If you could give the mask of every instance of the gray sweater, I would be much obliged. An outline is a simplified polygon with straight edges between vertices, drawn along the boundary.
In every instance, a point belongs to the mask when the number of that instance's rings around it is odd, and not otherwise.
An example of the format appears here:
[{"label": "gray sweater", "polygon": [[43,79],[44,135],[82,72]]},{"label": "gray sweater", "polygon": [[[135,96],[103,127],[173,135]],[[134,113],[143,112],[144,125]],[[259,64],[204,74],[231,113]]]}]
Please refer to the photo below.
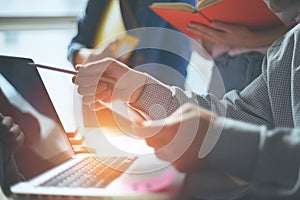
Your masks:
[{"label": "gray sweater", "polygon": [[220,116],[212,126],[216,129],[221,128],[221,134],[218,141],[212,150],[207,156],[210,166],[214,167],[225,172],[248,181],[253,187],[257,193],[276,196],[289,196],[294,194],[299,190],[300,180],[299,176],[300,158],[300,31],[300,25],[297,25],[282,38],[274,42],[269,49],[262,65],[262,74],[242,91],[230,91],[221,101],[212,94],[200,95],[189,92],[185,92],[176,87],[171,87],[164,85],[150,77],[148,79],[148,83],[139,99],[133,106],[147,114],[154,119],[164,118],[160,112],[154,112],[153,105],[159,105],[164,107],[167,114],[169,115],[173,112],[181,105],[187,102],[193,103],[211,110]]}]

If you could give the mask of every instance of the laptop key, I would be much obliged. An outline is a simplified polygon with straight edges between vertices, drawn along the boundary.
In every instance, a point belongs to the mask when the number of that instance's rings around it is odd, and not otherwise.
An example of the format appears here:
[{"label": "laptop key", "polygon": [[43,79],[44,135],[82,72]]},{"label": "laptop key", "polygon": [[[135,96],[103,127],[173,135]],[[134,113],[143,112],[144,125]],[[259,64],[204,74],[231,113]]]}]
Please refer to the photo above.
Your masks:
[{"label": "laptop key", "polygon": [[132,158],[128,157],[109,157],[97,158],[91,156],[77,163],[73,166],[58,175],[47,181],[42,184],[44,186],[72,187],[96,187],[101,188],[106,186],[121,175],[137,158],[135,157]]}]

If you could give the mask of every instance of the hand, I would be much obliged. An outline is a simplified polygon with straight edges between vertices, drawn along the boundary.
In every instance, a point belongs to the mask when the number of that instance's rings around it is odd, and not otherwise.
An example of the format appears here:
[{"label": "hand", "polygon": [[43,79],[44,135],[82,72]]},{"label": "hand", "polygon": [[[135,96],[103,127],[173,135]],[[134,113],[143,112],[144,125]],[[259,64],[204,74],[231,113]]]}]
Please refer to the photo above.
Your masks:
[{"label": "hand", "polygon": [[[124,64],[114,59],[110,58],[106,58],[101,60],[81,66],[77,66],[78,72],[77,76],[73,77],[73,81],[78,87],[78,93],[83,96],[83,103],[88,104],[96,110],[101,106],[101,101],[108,102],[112,101],[114,99],[118,99],[125,102],[134,103],[139,97],[142,92],[147,79],[147,75],[143,73],[134,70],[130,68]],[[116,84],[109,83],[104,80],[101,80],[101,77],[107,77],[116,80]]]},{"label": "hand", "polygon": [[74,56],[74,64],[76,65],[81,64],[85,64],[90,62],[94,62],[102,59],[108,57],[113,57],[113,51],[116,47],[118,44],[119,40],[117,38],[115,41],[111,42],[107,45],[103,45],[99,47],[94,49],[86,48],[81,48]]},{"label": "hand", "polygon": [[216,44],[224,45],[230,47],[240,47],[249,48],[256,47],[256,42],[255,44],[256,39],[260,39],[256,37],[255,33],[245,26],[232,24],[223,23],[221,22],[215,21],[211,23],[211,27],[209,27],[205,25],[194,22],[190,23],[187,28],[187,30],[197,35],[199,35],[199,38],[204,38],[204,40],[207,40]]},{"label": "hand", "polygon": [[[173,114],[166,119],[148,122],[146,121],[143,125],[143,133],[147,136],[146,140],[147,144],[155,149],[156,156],[161,159],[169,162],[180,171],[185,172],[197,171],[203,165],[203,161],[199,157],[199,152],[204,138],[208,130],[209,125],[216,119],[216,116],[211,112],[192,104],[185,104],[174,112]],[[136,133],[141,132],[139,126]]]},{"label": "hand", "polygon": [[0,112],[0,140],[3,146],[3,153],[4,161],[8,161],[11,155],[15,153],[22,145],[24,141],[24,135],[19,126],[13,122],[12,118],[8,116],[3,116]]}]

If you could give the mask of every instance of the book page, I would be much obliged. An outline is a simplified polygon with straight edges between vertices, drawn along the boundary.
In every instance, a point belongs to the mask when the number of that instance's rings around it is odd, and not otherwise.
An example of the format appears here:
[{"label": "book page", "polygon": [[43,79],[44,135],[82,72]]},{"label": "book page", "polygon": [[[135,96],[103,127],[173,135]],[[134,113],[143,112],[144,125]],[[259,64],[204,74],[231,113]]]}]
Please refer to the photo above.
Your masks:
[{"label": "book page", "polygon": [[192,5],[187,3],[179,2],[164,2],[166,3],[160,2],[155,2],[157,3],[153,3],[151,6],[159,8],[172,9],[176,10],[180,10],[192,12],[196,12],[198,10]]},{"label": "book page", "polygon": [[223,1],[221,0],[199,0],[197,3],[197,10],[199,10],[203,8],[211,5],[218,2]]}]

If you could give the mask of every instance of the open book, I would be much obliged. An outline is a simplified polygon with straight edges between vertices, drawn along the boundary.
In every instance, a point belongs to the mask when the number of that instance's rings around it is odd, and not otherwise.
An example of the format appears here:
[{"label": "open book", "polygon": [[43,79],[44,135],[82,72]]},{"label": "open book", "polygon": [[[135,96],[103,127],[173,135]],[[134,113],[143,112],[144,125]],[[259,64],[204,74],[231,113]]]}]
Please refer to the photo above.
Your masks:
[{"label": "open book", "polygon": [[196,22],[207,25],[209,26],[212,21],[221,21],[227,23],[237,24],[244,25],[252,29],[259,29],[271,27],[277,25],[282,24],[281,20],[274,14],[262,0],[201,0],[197,3],[196,7],[187,3],[179,2],[161,2],[153,3],[150,7],[153,11],[180,31],[192,37],[196,36],[186,30],[187,25],[191,22]]}]

